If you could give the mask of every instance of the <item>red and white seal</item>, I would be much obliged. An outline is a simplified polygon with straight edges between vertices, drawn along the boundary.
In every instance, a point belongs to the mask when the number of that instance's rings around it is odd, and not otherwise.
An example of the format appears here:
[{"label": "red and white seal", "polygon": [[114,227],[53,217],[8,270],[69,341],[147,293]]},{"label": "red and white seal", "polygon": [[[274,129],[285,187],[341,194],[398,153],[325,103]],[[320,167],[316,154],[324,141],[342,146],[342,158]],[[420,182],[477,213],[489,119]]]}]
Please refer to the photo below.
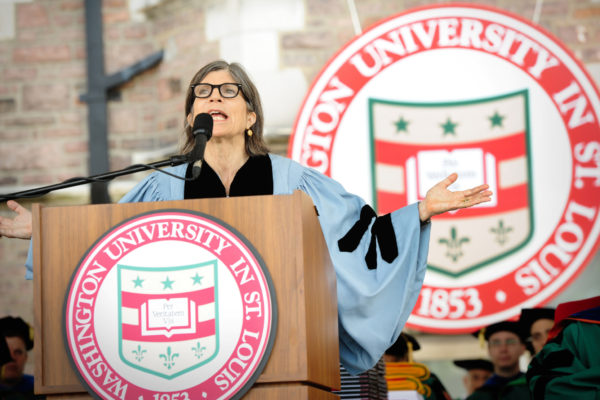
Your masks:
[{"label": "red and white seal", "polygon": [[298,114],[288,156],[339,181],[350,191],[363,196],[381,215],[424,198],[427,189],[454,171],[459,173],[459,181],[450,189],[462,189],[486,182],[494,192],[493,202],[433,218],[428,267],[422,292],[406,326],[419,330],[440,333],[469,332],[498,320],[515,318],[522,308],[544,304],[572,282],[598,249],[600,230],[600,96],[588,73],[565,46],[543,29],[519,17],[494,8],[469,4],[443,4],[414,9],[381,21],[348,43],[331,59],[316,78]]},{"label": "red and white seal", "polygon": [[159,210],[134,217],[110,229],[88,251],[74,273],[65,302],[66,343],[76,371],[89,391],[103,399],[167,400],[222,399],[242,396],[252,385],[266,364],[274,340],[276,323],[276,304],[271,279],[260,256],[248,241],[232,228],[210,216],[183,210]]}]

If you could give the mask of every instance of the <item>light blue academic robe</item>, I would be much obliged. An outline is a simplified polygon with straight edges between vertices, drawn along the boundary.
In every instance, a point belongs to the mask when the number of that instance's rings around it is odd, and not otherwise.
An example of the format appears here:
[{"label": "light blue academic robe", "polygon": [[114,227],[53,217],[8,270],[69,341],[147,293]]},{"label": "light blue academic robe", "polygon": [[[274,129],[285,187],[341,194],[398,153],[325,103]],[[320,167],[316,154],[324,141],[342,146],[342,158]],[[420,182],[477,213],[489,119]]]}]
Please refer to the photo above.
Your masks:
[{"label": "light blue academic robe", "polygon": [[[360,197],[349,193],[336,181],[316,171],[284,157],[270,154],[273,173],[273,195],[291,194],[296,190],[301,190],[310,196],[317,209],[320,223],[337,277],[338,314],[341,364],[352,374],[357,374],[374,366],[383,354],[397,339],[417,300],[425,274],[431,224],[421,224],[416,203],[390,213],[399,255],[390,263],[382,259],[378,247],[377,254],[377,268],[368,270],[365,258],[371,239],[371,232],[368,228],[357,248],[351,252],[341,252],[338,247],[338,242],[353,226],[359,219],[362,207],[366,204]],[[185,181],[156,172],[148,176],[119,201],[128,202],[183,200]],[[175,175],[185,177],[186,164],[166,169]]]}]

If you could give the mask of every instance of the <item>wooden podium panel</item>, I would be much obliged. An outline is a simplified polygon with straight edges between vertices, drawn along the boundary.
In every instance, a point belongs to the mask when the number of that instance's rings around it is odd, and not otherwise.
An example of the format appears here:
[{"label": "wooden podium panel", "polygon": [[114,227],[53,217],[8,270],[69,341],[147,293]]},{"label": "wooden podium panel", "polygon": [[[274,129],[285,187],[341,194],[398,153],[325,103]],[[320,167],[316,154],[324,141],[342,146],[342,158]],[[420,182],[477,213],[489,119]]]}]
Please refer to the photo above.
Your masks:
[{"label": "wooden podium panel", "polygon": [[153,210],[180,209],[200,212],[220,219],[233,227],[251,242],[263,259],[272,278],[276,294],[278,317],[275,342],[268,362],[256,384],[245,397],[254,398],[254,391],[276,390],[289,390],[305,393],[321,392],[324,397],[329,388],[340,388],[336,285],[335,274],[311,199],[301,191],[291,195],[261,196],[157,202],[57,207],[45,207],[35,203],[33,209],[34,231],[34,287],[36,352],[35,379],[36,394],[63,394],[55,398],[87,398],[79,394],[85,391],[72,367],[64,342],[63,310],[65,298],[73,273],[86,252],[96,240],[112,227],[136,215]]},{"label": "wooden podium panel", "polygon": [[[266,385],[256,384],[243,398],[243,400],[278,400],[285,399],[294,400],[299,399],[322,400],[331,400],[340,399],[337,395],[314,387],[302,384],[264,384]],[[47,397],[53,400],[90,400],[94,398],[88,394],[57,394],[55,395],[47,395]]]}]

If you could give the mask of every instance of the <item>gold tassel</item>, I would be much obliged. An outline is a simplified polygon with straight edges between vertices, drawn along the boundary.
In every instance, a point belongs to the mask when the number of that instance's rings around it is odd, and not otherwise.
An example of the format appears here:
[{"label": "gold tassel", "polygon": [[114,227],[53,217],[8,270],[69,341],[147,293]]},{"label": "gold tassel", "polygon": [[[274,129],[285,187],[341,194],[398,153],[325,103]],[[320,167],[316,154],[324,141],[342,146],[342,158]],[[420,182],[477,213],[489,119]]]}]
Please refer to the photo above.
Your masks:
[{"label": "gold tassel", "polygon": [[478,336],[479,341],[481,349],[485,348],[485,332],[486,328],[484,327],[480,329]]}]

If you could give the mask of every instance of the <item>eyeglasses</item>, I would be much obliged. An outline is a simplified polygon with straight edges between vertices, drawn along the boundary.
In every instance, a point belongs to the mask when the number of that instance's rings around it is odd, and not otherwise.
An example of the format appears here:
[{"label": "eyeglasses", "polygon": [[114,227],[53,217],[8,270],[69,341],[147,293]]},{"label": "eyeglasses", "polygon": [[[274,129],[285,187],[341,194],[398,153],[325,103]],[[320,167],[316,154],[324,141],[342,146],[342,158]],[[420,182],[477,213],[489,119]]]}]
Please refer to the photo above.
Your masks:
[{"label": "eyeglasses", "polygon": [[509,347],[512,347],[517,345],[521,342],[517,339],[510,338],[512,339],[500,340],[493,340],[489,342],[489,346],[492,347],[499,347],[503,345],[505,345]]},{"label": "eyeglasses", "polygon": [[198,98],[206,98],[210,97],[212,93],[214,88],[218,88],[220,95],[224,98],[232,98],[236,97],[239,93],[241,89],[242,85],[238,83],[226,83],[215,85],[207,83],[198,83],[191,86],[194,96]]}]

